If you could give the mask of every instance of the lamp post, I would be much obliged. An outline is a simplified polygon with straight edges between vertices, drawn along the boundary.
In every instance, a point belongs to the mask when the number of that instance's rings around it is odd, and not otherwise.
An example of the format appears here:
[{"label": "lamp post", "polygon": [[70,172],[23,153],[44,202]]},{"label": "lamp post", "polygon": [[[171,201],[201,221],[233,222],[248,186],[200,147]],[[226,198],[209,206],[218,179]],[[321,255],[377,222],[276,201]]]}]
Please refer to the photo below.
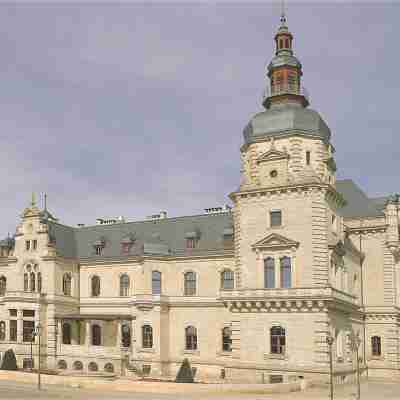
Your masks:
[{"label": "lamp post", "polygon": [[31,333],[30,350],[30,360],[31,358],[30,365],[30,369],[32,372],[33,366],[33,345],[34,339],[36,335],[35,329],[32,329]]},{"label": "lamp post", "polygon": [[360,400],[360,377],[359,358],[359,349],[361,342],[361,340],[359,336],[359,331],[356,336],[352,330],[350,338],[352,349],[356,352],[356,356],[357,376],[357,400]]},{"label": "lamp post", "polygon": [[35,334],[38,338],[38,369],[37,367],[38,373],[38,390],[41,390],[41,370],[40,372],[41,364],[40,362],[41,358],[41,331],[42,327],[40,323],[39,323],[37,327],[36,326]]},{"label": "lamp post", "polygon": [[334,340],[330,333],[328,333],[326,339],[326,343],[328,344],[329,348],[329,356],[330,376],[330,400],[333,400],[333,368],[332,351],[332,347]]}]

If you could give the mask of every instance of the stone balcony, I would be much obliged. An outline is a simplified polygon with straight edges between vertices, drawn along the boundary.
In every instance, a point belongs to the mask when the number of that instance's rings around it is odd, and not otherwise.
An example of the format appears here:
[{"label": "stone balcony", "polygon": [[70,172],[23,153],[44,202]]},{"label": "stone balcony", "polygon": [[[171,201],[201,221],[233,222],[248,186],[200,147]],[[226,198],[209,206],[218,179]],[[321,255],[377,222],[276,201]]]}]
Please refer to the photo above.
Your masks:
[{"label": "stone balcony", "polygon": [[268,289],[264,288],[258,289],[221,290],[219,298],[228,307],[233,311],[248,310],[290,311],[323,310],[334,307],[354,308],[359,309],[359,303],[357,297],[331,287],[309,287],[305,288],[276,288]]},{"label": "stone balcony", "polygon": [[3,302],[19,301],[26,302],[37,303],[44,300],[46,298],[46,294],[44,293],[33,292],[27,291],[11,291],[7,290],[5,294],[2,298]]}]

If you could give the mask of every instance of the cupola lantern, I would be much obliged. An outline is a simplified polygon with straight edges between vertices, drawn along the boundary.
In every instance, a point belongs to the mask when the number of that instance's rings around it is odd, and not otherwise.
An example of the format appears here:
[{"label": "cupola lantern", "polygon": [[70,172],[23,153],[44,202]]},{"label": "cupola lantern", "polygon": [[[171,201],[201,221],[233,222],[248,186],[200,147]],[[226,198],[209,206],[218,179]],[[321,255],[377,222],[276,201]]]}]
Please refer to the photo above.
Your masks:
[{"label": "cupola lantern", "polygon": [[266,75],[270,82],[267,87],[263,102],[264,107],[268,109],[274,104],[287,103],[294,103],[299,104],[304,107],[307,107],[309,103],[305,92],[301,85],[302,67],[300,62],[294,55],[292,47],[293,40],[293,36],[288,28],[286,16],[283,12],[280,19],[281,24],[275,36],[276,49],[275,56],[267,67]]}]

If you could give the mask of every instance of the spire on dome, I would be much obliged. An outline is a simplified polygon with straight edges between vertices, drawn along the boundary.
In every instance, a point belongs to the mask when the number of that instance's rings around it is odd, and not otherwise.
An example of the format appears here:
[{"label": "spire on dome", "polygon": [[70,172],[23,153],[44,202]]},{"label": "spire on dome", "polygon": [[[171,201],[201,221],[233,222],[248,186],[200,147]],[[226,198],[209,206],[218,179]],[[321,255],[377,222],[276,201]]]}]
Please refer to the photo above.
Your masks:
[{"label": "spire on dome", "polygon": [[301,86],[302,67],[300,62],[294,55],[292,46],[293,42],[293,36],[289,30],[287,24],[287,19],[283,0],[280,21],[281,24],[274,38],[276,46],[275,56],[268,66],[266,75],[270,79],[270,83],[267,87],[263,102],[264,108],[269,108],[274,103],[288,103],[300,105],[304,107],[308,106],[308,100]]}]

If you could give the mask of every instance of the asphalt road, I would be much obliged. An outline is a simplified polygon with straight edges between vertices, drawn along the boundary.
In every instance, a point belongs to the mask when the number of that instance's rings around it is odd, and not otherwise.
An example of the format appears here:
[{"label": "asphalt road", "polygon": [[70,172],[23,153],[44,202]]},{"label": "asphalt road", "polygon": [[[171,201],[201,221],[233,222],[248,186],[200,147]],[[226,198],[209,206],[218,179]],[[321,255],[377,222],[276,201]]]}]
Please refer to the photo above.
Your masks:
[{"label": "asphalt road", "polygon": [[[236,395],[230,394],[210,395],[190,393],[180,394],[169,394],[126,392],[106,392],[99,390],[88,390],[76,388],[67,388],[60,386],[48,385],[39,392],[35,385],[30,384],[16,383],[5,381],[0,381],[0,400],[31,400],[35,399],[48,400],[56,400],[60,399],[71,400],[121,400],[125,399],[136,400],[231,400],[235,399],[240,400],[329,400],[329,395],[328,388],[324,387],[314,388],[301,392],[285,394],[263,395]],[[363,382],[361,389],[361,400],[400,400],[400,382],[395,383],[383,382]],[[335,387],[334,400],[354,400],[355,385],[340,385]]]}]

